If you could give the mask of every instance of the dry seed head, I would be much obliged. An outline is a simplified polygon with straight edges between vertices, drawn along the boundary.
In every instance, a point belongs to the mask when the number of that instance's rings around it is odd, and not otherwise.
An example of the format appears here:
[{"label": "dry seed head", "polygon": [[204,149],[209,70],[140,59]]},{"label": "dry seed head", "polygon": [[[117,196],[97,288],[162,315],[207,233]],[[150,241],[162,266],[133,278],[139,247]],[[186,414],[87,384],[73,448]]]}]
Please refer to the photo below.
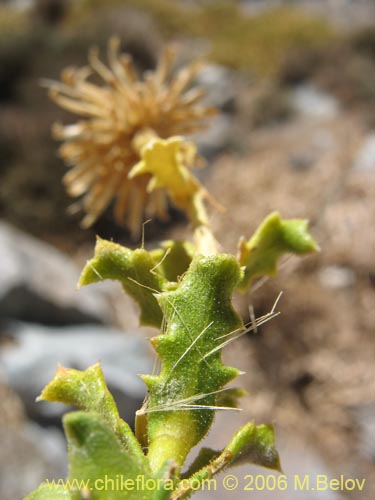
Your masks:
[{"label": "dry seed head", "polygon": [[[120,39],[112,38],[108,45],[108,66],[101,61],[96,50],[91,50],[89,56],[89,67],[64,69],[61,82],[48,82],[51,98],[61,107],[81,117],[77,123],[65,126],[56,123],[53,128],[53,134],[56,139],[63,141],[60,151],[61,156],[70,168],[63,180],[68,192],[72,197],[81,197],[77,206],[87,212],[81,224],[86,227],[91,226],[113,200],[116,223],[126,223],[134,237],[138,236],[144,214],[163,219],[167,218],[167,205],[166,190],[160,189],[152,191],[147,189],[152,176],[148,173],[129,178],[129,172],[141,159],[141,151],[150,138],[167,138],[189,134],[203,128],[208,117],[213,115],[216,111],[199,104],[205,93],[198,87],[188,88],[201,66],[195,63],[183,68],[174,76],[169,76],[175,55],[171,49],[166,50],[155,71],[148,72],[142,80],[138,80],[130,56],[120,53]],[[100,86],[88,81],[92,73],[100,77],[103,82]]]}]

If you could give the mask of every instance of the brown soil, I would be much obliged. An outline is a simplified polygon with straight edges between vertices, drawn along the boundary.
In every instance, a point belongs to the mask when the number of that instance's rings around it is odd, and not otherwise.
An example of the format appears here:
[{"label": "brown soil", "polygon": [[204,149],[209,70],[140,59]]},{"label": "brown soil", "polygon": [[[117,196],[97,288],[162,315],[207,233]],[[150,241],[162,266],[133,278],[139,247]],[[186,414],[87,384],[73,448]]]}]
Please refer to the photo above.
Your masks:
[{"label": "brown soil", "polygon": [[[361,172],[353,168],[354,159],[362,142],[365,131],[357,117],[351,114],[344,114],[329,122],[299,120],[277,128],[255,133],[249,138],[250,152],[245,159],[222,158],[212,173],[209,189],[228,210],[226,215],[214,215],[215,232],[226,250],[234,251],[239,235],[250,236],[261,220],[271,211],[277,209],[285,217],[310,218],[312,232],[321,246],[320,254],[302,259],[290,258],[283,261],[277,279],[255,283],[249,295],[240,297],[238,301],[246,316],[249,304],[253,305],[257,317],[269,311],[281,289],[284,293],[278,307],[282,314],[253,334],[233,345],[230,356],[248,372],[243,380],[250,395],[242,401],[247,412],[259,422],[272,421],[285,432],[318,449],[336,473],[357,475],[374,479],[371,460],[360,423],[360,415],[375,404],[373,360],[375,320],[373,294],[375,267],[371,251],[374,247],[373,215],[375,210],[374,172]],[[311,158],[305,168],[297,168],[299,158]]]}]

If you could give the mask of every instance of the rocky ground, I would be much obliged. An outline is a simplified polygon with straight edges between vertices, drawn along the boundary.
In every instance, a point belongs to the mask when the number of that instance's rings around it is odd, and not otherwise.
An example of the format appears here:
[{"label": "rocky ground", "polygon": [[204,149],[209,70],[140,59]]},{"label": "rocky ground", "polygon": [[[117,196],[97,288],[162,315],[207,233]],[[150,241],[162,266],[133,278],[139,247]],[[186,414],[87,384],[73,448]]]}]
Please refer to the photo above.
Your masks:
[{"label": "rocky ground", "polygon": [[[306,74],[291,86],[284,82],[297,74],[293,65],[285,69],[280,82],[256,82],[221,66],[211,65],[200,77],[213,103],[223,111],[211,129],[198,139],[200,150],[208,159],[208,168],[199,173],[210,191],[228,211],[212,214],[214,230],[224,249],[234,253],[240,235],[250,236],[264,217],[275,209],[285,217],[308,217],[312,231],[322,250],[318,255],[301,259],[285,258],[277,278],[256,282],[250,294],[236,297],[236,303],[248,320],[250,304],[258,317],[270,310],[280,290],[284,292],[278,307],[281,315],[226,349],[226,361],[246,372],[239,381],[250,392],[242,401],[242,414],[220,414],[207,443],[215,447],[223,445],[240,422],[254,418],[257,422],[272,421],[276,427],[284,471],[291,476],[304,473],[366,478],[365,492],[297,492],[290,488],[285,492],[252,492],[253,499],[370,499],[374,479],[375,444],[374,341],[375,318],[373,300],[375,278],[373,217],[375,206],[375,124],[371,111],[375,105],[368,90],[375,75],[357,70],[370,67],[356,56],[345,67],[345,79],[331,62],[347,60],[346,53],[332,52],[322,64],[324,71]],[[153,335],[151,330],[138,332],[136,310],[115,284],[76,291],[75,286],[81,266],[92,255],[94,234],[76,230],[77,222],[64,216],[66,199],[50,167],[44,179],[45,156],[38,149],[30,160],[39,168],[28,173],[28,145],[23,144],[20,170],[8,167],[1,172],[0,208],[3,219],[0,228],[0,495],[3,500],[19,498],[47,477],[63,477],[66,469],[65,446],[60,426],[63,407],[37,404],[33,400],[51,377],[57,361],[80,369],[102,357],[106,376],[124,415],[130,418],[143,399],[144,388],[135,374],[150,371],[154,361],[143,337]],[[1,129],[19,139],[33,126],[21,102],[1,109]],[[179,217],[173,217],[169,225],[146,225],[146,244],[154,245],[161,239],[189,236]],[[105,218],[94,230],[129,245],[133,243]],[[354,8],[354,2],[329,2],[331,11]],[[195,498],[231,498],[224,490],[215,494],[202,492]],[[14,225],[32,230],[38,239],[15,229]],[[238,477],[263,470],[239,469]],[[266,2],[246,2],[252,9],[261,8]],[[325,2],[303,2],[318,10]],[[234,498],[247,498],[249,493],[236,491]],[[372,4],[362,1],[358,13]],[[46,151],[52,153],[55,146],[47,142]],[[42,120],[52,121],[51,109]],[[15,158],[13,137],[12,149],[9,158]],[[53,197],[58,211],[47,200]],[[31,182],[34,192],[25,189]],[[38,213],[44,222],[38,226]]]},{"label": "rocky ground", "polygon": [[[248,405],[249,412],[260,419],[275,420],[288,436],[300,435],[301,440],[318,449],[334,472],[358,475],[369,475],[374,457],[373,426],[374,398],[373,385],[374,333],[373,284],[374,263],[371,250],[374,246],[371,215],[374,211],[374,171],[359,168],[356,158],[363,142],[359,127],[356,132],[353,117],[341,117],[305,130],[301,122],[285,142],[281,132],[265,143],[254,138],[253,152],[248,162],[222,164],[214,180],[221,198],[232,212],[227,221],[217,220],[219,231],[231,245],[235,239],[233,213],[235,206],[240,214],[238,224],[242,233],[269,210],[277,208],[287,216],[306,214],[312,223],[312,229],[322,249],[320,255],[302,262],[292,259],[286,261],[277,280],[260,283],[249,296],[240,298],[243,309],[250,303],[260,315],[272,306],[272,302],[281,289],[284,293],[280,304],[281,316],[262,328],[262,332],[245,340],[251,353],[244,355],[244,366],[250,365],[246,380],[249,392]],[[329,149],[312,159],[310,165],[296,168],[297,158],[303,149],[307,156],[315,154],[310,149],[318,138],[331,142]],[[223,186],[230,182],[233,190],[220,190],[220,175]],[[245,351],[237,346],[237,356]],[[373,136],[365,140],[373,141]]]},{"label": "rocky ground", "polygon": [[[375,172],[374,134],[368,131],[358,115],[343,111],[323,94],[321,112],[317,112],[318,102],[310,109],[300,109],[294,119],[286,124],[254,132],[248,136],[249,152],[245,158],[222,157],[212,169],[208,183],[210,190],[224,206],[229,207],[226,214],[214,215],[214,226],[224,248],[234,252],[239,235],[249,235],[269,212],[278,209],[284,217],[306,217],[310,219],[312,232],[321,246],[321,254],[301,260],[293,258],[285,259],[277,279],[262,280],[254,285],[251,294],[237,298],[245,317],[250,304],[258,316],[269,312],[279,292],[284,291],[279,307],[282,315],[227,350],[229,359],[247,372],[242,380],[250,395],[243,400],[246,415],[259,421],[274,421],[286,450],[283,461],[286,470],[294,470],[296,443],[303,448],[307,469],[316,470],[315,453],[319,464],[332,477],[338,474],[368,478],[368,482],[373,481],[374,439],[374,338],[375,320],[373,294],[374,263],[372,250],[375,242],[373,227]],[[350,498],[370,498],[370,488],[366,493],[346,493]],[[225,415],[219,420],[224,429]]]},{"label": "rocky ground", "polygon": [[[240,420],[273,421],[277,429],[285,472],[291,475],[305,471],[365,478],[373,480],[372,464],[375,456],[373,423],[375,404],[373,386],[374,332],[373,290],[374,264],[371,250],[374,244],[371,215],[374,211],[374,180],[375,172],[374,135],[365,126],[360,114],[344,111],[333,97],[305,87],[289,95],[295,109],[294,118],[282,124],[255,130],[248,137],[246,155],[224,154],[209,167],[205,180],[211,192],[227,209],[225,214],[213,214],[214,228],[225,250],[235,252],[239,235],[249,235],[270,211],[278,209],[284,217],[308,217],[311,223],[311,229],[321,248],[321,254],[301,260],[293,258],[285,259],[277,279],[256,282],[251,293],[236,299],[246,318],[251,304],[258,316],[268,312],[279,292],[283,291],[279,317],[230,347],[226,354],[228,361],[246,371],[240,382],[250,393],[243,400]],[[124,411],[136,408],[143,397],[143,388],[135,381],[140,365],[147,371],[151,364],[140,336],[129,332],[136,326],[135,311],[116,286],[74,292],[74,283],[80,269],[56,250],[2,225],[3,294],[0,301],[0,310],[8,326],[3,325],[2,369],[18,398],[7,390],[4,406],[11,416],[1,425],[15,429],[5,435],[16,457],[2,470],[9,478],[9,467],[26,468],[31,478],[63,474],[64,462],[63,439],[51,429],[44,438],[39,428],[24,424],[21,408],[40,425],[57,425],[62,409],[39,407],[33,401],[40,388],[50,377],[57,362],[82,368],[100,356],[107,365],[107,378]],[[217,431],[224,442],[239,418],[225,414],[218,418]],[[41,454],[38,466],[30,470],[16,453],[26,447],[35,456]],[[301,107],[299,95],[301,91],[313,93],[315,100],[312,107]],[[92,251],[91,245],[76,250],[74,260],[82,264]],[[171,226],[164,237],[182,237],[186,232],[183,226]],[[3,498],[13,498],[15,485],[8,480],[3,485]],[[116,324],[129,333],[123,337],[108,326],[100,326],[104,319],[106,324]],[[362,495],[346,493],[351,498],[370,498],[368,489]],[[125,371],[121,351],[130,358]],[[55,460],[43,458],[47,446]],[[27,261],[32,272],[20,275]],[[299,492],[298,498],[310,498],[309,494]],[[60,282],[59,292],[50,284]],[[32,478],[22,485],[27,491]],[[268,498],[265,493],[258,492],[259,498]],[[330,498],[342,498],[331,492]],[[200,498],[211,498],[206,492]]]}]

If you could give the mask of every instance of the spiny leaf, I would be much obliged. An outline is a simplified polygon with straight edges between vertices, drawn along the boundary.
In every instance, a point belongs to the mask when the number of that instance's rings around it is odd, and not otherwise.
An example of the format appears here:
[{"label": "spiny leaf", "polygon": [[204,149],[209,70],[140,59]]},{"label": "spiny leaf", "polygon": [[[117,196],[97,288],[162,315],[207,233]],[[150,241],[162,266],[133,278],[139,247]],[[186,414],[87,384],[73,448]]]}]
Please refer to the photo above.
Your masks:
[{"label": "spiny leaf", "polygon": [[222,407],[237,408],[238,406],[238,400],[242,397],[248,393],[243,389],[239,388],[230,388],[225,391],[221,392],[217,395],[217,402],[218,406]]},{"label": "spiny leaf", "polygon": [[238,288],[242,290],[246,289],[254,278],[266,275],[275,276],[277,272],[277,261],[284,253],[293,253],[298,255],[302,255],[319,250],[318,246],[308,231],[308,220],[297,219],[282,220],[279,213],[275,212],[268,216],[257,230],[249,241],[240,240],[239,247],[239,261],[241,266],[244,266],[244,275]]},{"label": "spiny leaf", "polygon": [[184,141],[182,137],[176,136],[165,139],[156,138],[149,141],[143,148],[141,152],[142,160],[131,169],[128,176],[130,179],[138,175],[149,174],[152,176],[147,188],[149,192],[162,188],[166,190],[178,208],[184,211],[193,222],[198,222],[202,224],[208,223],[202,200],[205,195],[205,191],[198,181],[196,180],[187,167],[194,161],[196,154],[196,150],[195,145]]},{"label": "spiny leaf", "polygon": [[162,243],[163,248],[152,250],[150,253],[154,260],[161,263],[159,264],[158,269],[169,282],[177,282],[180,277],[186,272],[193,258],[195,249],[191,243],[180,241],[174,241],[170,240]]},{"label": "spiny leaf", "polygon": [[180,500],[189,498],[197,484],[201,483],[219,473],[229,466],[239,465],[243,463],[249,463],[266,467],[281,472],[279,457],[275,447],[275,441],[274,430],[271,425],[262,425],[256,426],[252,421],[242,427],[235,433],[227,447],[220,453],[216,453],[210,450],[213,458],[209,463],[182,483],[171,496],[171,500]]},{"label": "spiny leaf", "polygon": [[[212,423],[214,411],[217,401],[217,392],[228,382],[238,375],[238,370],[222,365],[220,349],[210,354],[213,349],[221,344],[223,336],[242,326],[242,321],[233,309],[231,303],[232,293],[240,278],[240,268],[235,258],[228,255],[218,255],[208,257],[196,256],[176,291],[165,292],[156,296],[164,313],[167,326],[165,334],[152,339],[152,343],[162,362],[160,376],[142,376],[149,390],[149,402],[147,410],[149,445],[149,457],[152,470],[156,470],[169,458],[173,458],[181,466],[190,449],[203,438]],[[197,405],[209,408],[196,409]]]},{"label": "spiny leaf", "polygon": [[[68,444],[69,466],[69,481],[90,481],[90,500],[149,500],[150,495],[147,489],[137,488],[124,490],[120,479],[133,479],[135,482],[138,476],[143,476],[145,480],[149,477],[148,473],[125,451],[113,432],[103,418],[94,413],[74,412],[64,416],[64,426]],[[78,492],[73,494],[73,500],[81,499]]]},{"label": "spiny leaf", "polygon": [[44,389],[38,399],[53,402],[60,402],[69,405],[76,406],[85,411],[98,413],[114,431],[122,444],[133,459],[144,466],[146,466],[146,459],[138,442],[127,423],[120,418],[116,404],[106,385],[100,363],[97,363],[83,371],[65,368],[59,365],[54,378]]},{"label": "spiny leaf", "polygon": [[161,310],[153,294],[156,291],[161,291],[165,282],[164,278],[159,274],[152,270],[157,264],[148,251],[142,249],[138,249],[133,251],[120,245],[98,238],[95,250],[95,254],[94,258],[88,261],[82,272],[79,282],[79,287],[107,279],[116,280],[120,281],[125,291],[139,304],[141,312],[140,324],[160,327],[162,316]]},{"label": "spiny leaf", "polygon": [[100,363],[96,363],[83,371],[64,367],[59,365],[54,377],[43,390],[37,401],[59,402],[68,405],[76,406],[86,411],[94,411],[98,413],[113,427],[115,427],[119,416],[116,404],[106,385]]},{"label": "spiny leaf", "polygon": [[[191,174],[184,164],[184,157],[183,153],[184,141],[182,137],[175,136],[167,139],[153,138],[143,148],[141,154],[143,160],[133,167],[129,174],[129,178],[142,174],[151,174],[152,176],[147,189],[151,191],[157,188],[165,188],[177,199],[183,199],[192,196],[199,189],[199,184]],[[188,156],[193,160],[196,152],[196,151]],[[195,148],[194,144],[190,142],[190,148]]]},{"label": "spiny leaf", "polygon": [[281,471],[279,456],[275,446],[275,437],[273,425],[268,424],[264,424],[256,426],[253,422],[249,422],[237,431],[226,448],[223,453],[228,452],[232,454],[229,464],[234,465],[238,465],[242,463],[250,463],[263,466],[274,470]]},{"label": "spiny leaf", "polygon": [[[102,417],[96,413],[79,411],[66,414],[63,418],[65,432],[68,444],[69,466],[69,477],[63,484],[43,483],[39,488],[28,496],[25,500],[81,500],[85,498],[92,500],[150,500],[152,494],[145,488],[135,486],[138,477],[143,478],[145,482],[150,476],[148,470],[142,467],[122,446],[112,429]],[[134,488],[126,488],[123,482],[127,480],[133,480]]]}]

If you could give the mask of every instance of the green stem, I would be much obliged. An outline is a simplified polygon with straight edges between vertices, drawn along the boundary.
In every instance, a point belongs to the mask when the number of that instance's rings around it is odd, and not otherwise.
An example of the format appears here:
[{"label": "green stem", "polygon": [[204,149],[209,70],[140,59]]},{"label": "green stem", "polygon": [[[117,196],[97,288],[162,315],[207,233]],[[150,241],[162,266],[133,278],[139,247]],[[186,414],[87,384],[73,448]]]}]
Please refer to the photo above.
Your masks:
[{"label": "green stem", "polygon": [[148,458],[151,470],[156,473],[164,465],[167,460],[172,460],[177,466],[179,470],[184,463],[187,455],[192,447],[196,444],[196,434],[192,425],[191,415],[192,411],[185,411],[181,411],[165,412],[166,416],[165,426],[161,428],[150,444],[148,452]]}]

